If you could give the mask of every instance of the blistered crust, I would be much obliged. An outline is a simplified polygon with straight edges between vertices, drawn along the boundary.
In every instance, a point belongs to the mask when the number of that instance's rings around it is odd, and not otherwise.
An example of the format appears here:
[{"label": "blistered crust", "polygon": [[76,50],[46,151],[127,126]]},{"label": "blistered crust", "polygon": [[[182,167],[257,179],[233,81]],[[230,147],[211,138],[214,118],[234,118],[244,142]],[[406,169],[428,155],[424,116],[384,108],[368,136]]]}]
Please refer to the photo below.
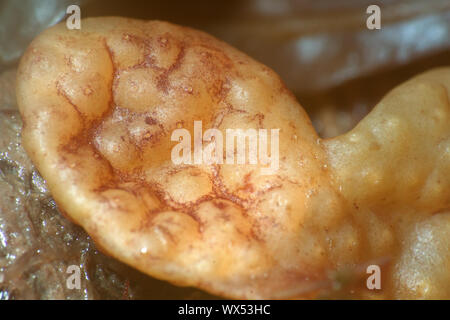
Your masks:
[{"label": "blistered crust", "polygon": [[[274,72],[224,43],[204,33],[158,21],[147,22],[120,18],[83,19],[82,30],[68,30],[61,24],[46,31],[33,41],[22,59],[18,73],[17,98],[24,123],[23,145],[45,179],[61,210],[84,228],[106,252],[150,275],[182,285],[196,286],[220,295],[239,298],[267,298],[312,297],[333,286],[329,271],[352,267],[383,257],[391,248],[394,261],[399,255],[398,245],[406,227],[386,213],[373,208],[376,203],[391,209],[403,208],[404,215],[426,218],[437,210],[448,208],[449,188],[438,189],[438,185],[447,186],[449,179],[448,142],[449,106],[444,94],[448,94],[448,68],[411,80],[406,86],[431,87],[424,90],[422,105],[425,115],[396,106],[409,103],[408,94],[397,88],[353,132],[333,140],[323,141],[318,138],[306,114]],[[280,129],[279,143],[280,167],[274,175],[263,175],[261,165],[175,165],[171,160],[171,133],[178,128],[186,128],[193,134],[193,121],[202,121],[203,129],[214,128],[224,131],[229,128]],[[405,184],[404,191],[393,190],[390,183],[378,184],[363,171],[375,165],[378,175],[390,176],[388,167],[377,168],[376,156],[381,160],[396,159],[395,182]],[[374,135],[364,133],[386,124],[393,130],[392,143],[382,147],[383,154],[372,148]],[[401,138],[417,140],[411,149],[402,147]],[[415,159],[404,172],[401,161],[406,157]],[[428,116],[436,118],[434,123],[421,124],[416,122]],[[408,188],[429,198],[412,199]],[[368,233],[369,226],[379,230],[380,239]],[[356,143],[351,139],[352,133],[360,136]],[[438,111],[434,110],[433,102],[440,102]],[[382,114],[396,115],[386,121]],[[420,172],[413,178],[414,164]],[[391,202],[382,199],[391,194]],[[387,138],[380,133],[377,141]],[[423,136],[429,129],[431,137]],[[364,163],[368,153],[370,162]]]}]

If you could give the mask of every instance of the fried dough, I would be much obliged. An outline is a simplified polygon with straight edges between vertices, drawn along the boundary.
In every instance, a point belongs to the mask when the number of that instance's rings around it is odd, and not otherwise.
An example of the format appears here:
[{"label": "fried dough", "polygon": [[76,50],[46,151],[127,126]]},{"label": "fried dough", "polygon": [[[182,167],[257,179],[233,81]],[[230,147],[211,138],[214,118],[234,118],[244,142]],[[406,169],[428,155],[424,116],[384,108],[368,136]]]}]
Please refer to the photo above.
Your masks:
[{"label": "fried dough", "polygon": [[[354,273],[373,261],[383,261],[383,290],[375,297],[450,297],[448,240],[450,185],[450,106],[448,98],[450,87],[450,68],[442,68],[417,77],[390,92],[355,129],[330,141],[320,139],[303,109],[273,71],[230,46],[202,32],[159,21],[144,21],[121,18],[91,18],[83,20],[81,30],[68,30],[61,24],[46,30],[33,41],[22,58],[17,77],[17,98],[24,125],[22,135],[24,147],[46,181],[60,210],[85,229],[105,252],[150,275],[181,285],[198,287],[219,295],[236,298],[313,298],[333,289],[335,270],[350,270]],[[171,161],[171,133],[182,126],[193,134],[193,121],[202,121],[204,129],[279,129],[279,170],[271,175],[262,174],[263,165],[230,164],[176,165]],[[439,219],[443,225],[433,229],[432,253],[418,265],[411,252],[421,233],[414,228],[422,222],[425,231],[437,225],[429,219]],[[404,276],[409,268],[418,268],[419,279]],[[357,296],[372,296],[367,288],[361,288]],[[436,267],[447,271],[421,272]]]}]

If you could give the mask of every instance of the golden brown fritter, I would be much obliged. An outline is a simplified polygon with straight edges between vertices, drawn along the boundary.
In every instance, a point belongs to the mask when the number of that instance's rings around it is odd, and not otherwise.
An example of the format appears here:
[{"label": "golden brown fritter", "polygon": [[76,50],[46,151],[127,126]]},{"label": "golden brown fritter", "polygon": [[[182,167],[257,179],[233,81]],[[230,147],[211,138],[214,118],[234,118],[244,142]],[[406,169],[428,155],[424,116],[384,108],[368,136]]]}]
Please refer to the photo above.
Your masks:
[{"label": "golden brown fritter", "polygon": [[[18,71],[17,98],[24,123],[23,145],[45,179],[60,209],[85,229],[106,252],[148,274],[177,284],[196,286],[223,296],[239,298],[280,298],[315,297],[333,288],[332,270],[349,270],[353,272],[372,261],[383,261],[383,291],[375,297],[450,297],[448,286],[450,273],[441,270],[450,264],[448,249],[450,181],[449,101],[450,69],[437,70],[418,77],[394,90],[351,132],[331,140],[320,140],[305,112],[273,71],[226,44],[202,32],[158,21],[143,21],[120,18],[94,18],[83,20],[81,30],[68,30],[61,24],[47,30],[34,40],[23,57]],[[175,165],[171,160],[171,151],[176,142],[171,141],[171,132],[182,127],[193,133],[193,121],[202,121],[203,129],[279,129],[279,169],[272,175],[263,174],[264,165],[234,164]],[[418,246],[428,247],[420,264],[411,252]],[[359,297],[373,296],[364,288],[356,292]],[[433,240],[423,243],[423,232],[432,234]],[[417,268],[410,277],[408,268]]]}]

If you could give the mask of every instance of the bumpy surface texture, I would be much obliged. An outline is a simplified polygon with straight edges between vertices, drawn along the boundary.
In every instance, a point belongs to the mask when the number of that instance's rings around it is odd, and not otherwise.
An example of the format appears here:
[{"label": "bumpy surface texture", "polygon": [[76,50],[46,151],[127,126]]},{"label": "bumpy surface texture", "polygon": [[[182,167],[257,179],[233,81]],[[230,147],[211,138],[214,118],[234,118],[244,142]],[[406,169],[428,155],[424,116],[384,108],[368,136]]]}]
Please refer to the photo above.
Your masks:
[{"label": "bumpy surface texture", "polygon": [[[23,121],[23,145],[44,178],[60,210],[84,228],[106,252],[148,274],[177,284],[197,286],[219,295],[242,298],[282,298],[315,297],[332,289],[336,274],[349,272],[354,283],[351,292],[357,297],[450,297],[449,251],[450,163],[450,107],[448,98],[450,87],[450,69],[440,69],[420,76],[394,90],[351,132],[335,139],[320,140],[304,111],[274,72],[220,41],[204,33],[162,22],[148,22],[119,18],[83,19],[81,30],[67,30],[64,24],[51,28],[34,40],[23,57],[18,71],[17,98]],[[176,143],[170,140],[173,130],[183,127],[193,132],[193,122],[201,120],[204,129],[280,128],[279,144],[280,168],[274,175],[262,175],[260,165],[175,165],[171,160],[171,150]],[[382,266],[384,290],[375,293],[364,288],[365,281],[359,279],[366,265],[375,262]]]}]

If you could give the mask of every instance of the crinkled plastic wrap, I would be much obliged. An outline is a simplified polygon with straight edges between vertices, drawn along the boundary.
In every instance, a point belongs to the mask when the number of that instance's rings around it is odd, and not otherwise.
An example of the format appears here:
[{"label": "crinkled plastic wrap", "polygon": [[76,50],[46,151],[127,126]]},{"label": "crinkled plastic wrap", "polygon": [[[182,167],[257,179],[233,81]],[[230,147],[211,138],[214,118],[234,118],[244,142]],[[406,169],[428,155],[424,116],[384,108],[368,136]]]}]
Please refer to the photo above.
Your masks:
[{"label": "crinkled plastic wrap", "polygon": [[[271,67],[280,75],[308,111],[319,133],[325,137],[337,135],[352,128],[389,89],[413,75],[432,67],[450,63],[450,3],[446,0],[424,1],[385,1],[381,7],[382,17],[381,30],[368,30],[365,23],[367,16],[365,10],[372,1],[348,1],[344,3],[332,0],[302,1],[237,1],[212,3],[205,1],[190,3],[184,1],[148,2],[131,5],[118,1],[12,1],[0,3],[0,299],[52,299],[205,298],[212,297],[196,289],[180,288],[148,277],[99,252],[87,234],[60,214],[43,180],[20,145],[21,120],[16,105],[14,88],[16,64],[27,45],[41,30],[62,20],[69,4],[80,3],[82,17],[102,15],[124,15],[137,18],[165,20],[198,28],[217,36]],[[66,271],[69,265],[79,266],[82,272],[81,289],[70,290],[65,283],[69,275]],[[339,297],[339,292],[330,292],[330,297]]]}]

